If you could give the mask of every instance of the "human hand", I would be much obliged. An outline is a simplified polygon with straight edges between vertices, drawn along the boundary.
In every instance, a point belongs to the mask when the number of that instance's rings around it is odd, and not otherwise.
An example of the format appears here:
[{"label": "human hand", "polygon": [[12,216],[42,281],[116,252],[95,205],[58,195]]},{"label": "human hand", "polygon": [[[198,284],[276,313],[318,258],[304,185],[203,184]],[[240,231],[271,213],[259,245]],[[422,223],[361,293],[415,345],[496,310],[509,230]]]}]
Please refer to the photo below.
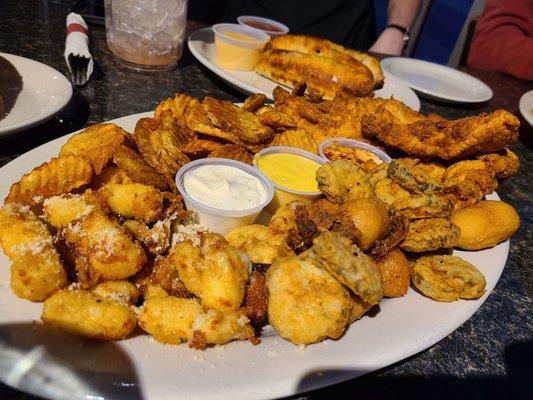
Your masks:
[{"label": "human hand", "polygon": [[369,51],[383,54],[392,55],[401,55],[404,47],[403,33],[396,29],[392,28],[386,28],[381,34],[376,41],[370,48]]}]

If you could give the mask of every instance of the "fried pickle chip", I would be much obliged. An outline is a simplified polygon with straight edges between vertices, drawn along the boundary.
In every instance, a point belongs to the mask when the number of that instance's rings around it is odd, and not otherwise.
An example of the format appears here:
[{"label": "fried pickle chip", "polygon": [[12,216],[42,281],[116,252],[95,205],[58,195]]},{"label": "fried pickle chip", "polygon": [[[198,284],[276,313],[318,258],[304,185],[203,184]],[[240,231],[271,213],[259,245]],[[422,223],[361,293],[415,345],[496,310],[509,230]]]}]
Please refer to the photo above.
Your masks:
[{"label": "fried pickle chip", "polygon": [[400,245],[400,249],[411,252],[421,252],[452,248],[457,245],[460,234],[459,228],[449,220],[444,218],[430,218],[412,221],[409,225],[408,231],[406,237]]},{"label": "fried pickle chip", "polygon": [[257,110],[263,106],[266,100],[266,95],[260,93],[256,93],[247,98],[244,102],[242,108],[247,111],[255,113]]},{"label": "fried pickle chip", "polygon": [[411,193],[420,194],[428,194],[442,192],[443,190],[442,186],[439,180],[435,179],[421,168],[416,166],[411,163],[398,159],[391,162],[388,167],[387,173],[389,177]]},{"label": "fried pickle chip", "polygon": [[435,218],[439,217],[444,218],[450,217],[453,211],[453,204],[448,195],[440,194],[431,194],[429,195],[413,195],[396,200],[391,206],[390,210],[394,213],[400,214],[411,220],[427,218]]},{"label": "fried pickle chip", "polygon": [[254,114],[243,109],[228,101],[221,101],[206,96],[200,106],[193,107],[187,114],[187,123],[190,128],[204,134],[221,138],[237,144],[255,144],[263,142],[269,139],[273,134],[272,129],[262,124],[258,117]]},{"label": "fried pickle chip", "polygon": [[486,281],[481,272],[471,264],[461,258],[454,256],[445,255],[443,256],[425,256],[418,259],[413,266],[411,271],[412,281],[416,288],[425,295],[435,300],[445,302],[449,302],[461,299],[476,299],[482,296],[485,292]]},{"label": "fried pickle chip", "polygon": [[5,200],[5,203],[21,203],[29,205],[33,205],[39,203],[41,199],[68,192],[87,184],[91,181],[93,170],[89,161],[83,158],[72,155],[67,155],[57,158],[53,158],[49,161],[42,164],[23,176],[20,181],[12,185],[9,193]]},{"label": "fried pickle chip", "polygon": [[71,137],[62,147],[58,156],[72,155],[84,158],[91,163],[95,174],[99,174],[103,168],[112,157],[114,153],[124,140],[126,133],[123,129],[114,124],[97,124],[89,127],[77,134]]},{"label": "fried pickle chip", "polygon": [[372,258],[363,253],[356,245],[353,245],[349,239],[334,232],[324,232],[313,240],[313,246],[300,256],[304,259],[308,260],[323,269],[327,271],[339,281],[366,302],[372,305],[377,304],[383,296],[383,287],[382,278],[378,268]]},{"label": "fried pickle chip", "polygon": [[320,268],[311,261],[303,260],[295,256],[276,258],[271,266],[267,271],[268,307],[269,322],[282,337],[291,342],[298,345],[305,345],[317,342],[327,338],[337,339],[341,336],[350,318],[351,302],[349,291],[324,269]]},{"label": "fried pickle chip", "polygon": [[[120,171],[132,182],[141,183],[147,185],[153,186],[161,190],[165,190],[168,189],[168,185],[164,177],[156,170],[146,162],[146,160],[135,151],[126,146],[120,146],[115,153],[113,157],[113,162],[118,166]],[[111,182],[109,183],[127,183],[127,181]]]},{"label": "fried pickle chip", "polygon": [[247,151],[244,147],[234,144],[226,144],[215,149],[209,153],[208,158],[225,158],[240,161],[248,164],[252,164],[253,157],[251,153]]},{"label": "fried pickle chip", "polygon": [[149,118],[141,118],[137,123],[135,129],[134,138],[139,150],[148,163],[164,176],[167,182],[171,187],[175,186],[173,178],[178,169],[189,161],[188,157],[183,154],[179,149],[185,143],[179,139],[177,126],[159,119]]},{"label": "fried pickle chip", "polygon": [[316,175],[319,190],[323,192],[330,201],[340,204],[347,200],[359,198],[369,198],[374,196],[372,188],[367,174],[358,166],[345,160],[339,160],[331,162],[325,163],[317,170]]},{"label": "fried pickle chip", "polygon": [[261,225],[249,225],[243,227],[237,228],[227,234],[226,238],[231,245],[246,252],[252,263],[267,264],[271,264],[276,257],[289,255],[291,251],[286,243],[287,235],[283,233],[275,233],[268,227]]},{"label": "fried pickle chip", "polygon": [[279,135],[276,136],[271,143],[272,146],[288,146],[295,147],[312,152],[313,153],[318,154],[318,146],[312,135],[303,129],[299,128],[287,130]]},{"label": "fried pickle chip", "polygon": [[387,177],[384,177],[376,182],[374,186],[374,192],[376,197],[389,206],[396,201],[410,196],[410,193],[406,190],[400,185],[398,183]]}]

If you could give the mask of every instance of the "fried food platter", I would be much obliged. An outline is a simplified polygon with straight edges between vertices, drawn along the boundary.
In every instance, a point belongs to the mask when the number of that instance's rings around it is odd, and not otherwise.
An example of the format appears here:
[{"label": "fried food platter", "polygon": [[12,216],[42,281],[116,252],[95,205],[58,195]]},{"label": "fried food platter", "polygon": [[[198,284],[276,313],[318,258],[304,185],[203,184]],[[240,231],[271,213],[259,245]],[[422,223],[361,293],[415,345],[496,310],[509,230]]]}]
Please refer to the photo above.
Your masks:
[{"label": "fried food platter", "polygon": [[[253,71],[234,71],[223,68],[219,66],[215,63],[215,50],[214,46],[213,32],[211,28],[205,28],[192,33],[188,40],[188,46],[191,52],[203,65],[240,92],[247,94],[263,93],[272,101],[272,91],[279,84],[260,75]],[[401,101],[417,112],[420,108],[420,102],[413,90],[406,85],[399,79],[384,71],[385,78],[383,87],[375,91],[375,97],[390,98],[391,96]]]},{"label": "fried food platter", "polygon": [[[184,345],[176,346],[158,344],[147,335],[133,335],[122,341],[102,343],[89,341],[66,334],[48,332],[32,322],[40,320],[41,304],[20,300],[9,288],[9,262],[4,253],[0,254],[0,293],[2,300],[0,307],[0,379],[10,385],[35,394],[52,398],[84,398],[91,396],[131,398],[162,399],[173,397],[211,399],[229,398],[235,399],[272,398],[295,394],[347,380],[379,369],[426,349],[451,333],[475,313],[493,290],[504,268],[509,250],[509,240],[488,249],[474,252],[458,251],[454,253],[477,267],[486,278],[485,294],[475,300],[461,300],[449,303],[435,302],[410,288],[405,296],[392,299],[384,299],[375,315],[364,317],[349,327],[339,340],[328,340],[306,347],[296,346],[269,331],[261,337],[261,343],[255,347],[245,341],[236,341],[223,346],[211,347],[199,352]],[[0,177],[3,183],[0,193],[3,199],[7,196],[10,185],[18,181],[22,175],[55,156],[72,135],[67,135],[32,150],[0,168]],[[132,133],[139,119],[152,116],[152,111],[125,117],[110,121]],[[498,196],[494,192],[486,198],[497,200]],[[20,360],[26,360],[26,367],[21,367]]]}]

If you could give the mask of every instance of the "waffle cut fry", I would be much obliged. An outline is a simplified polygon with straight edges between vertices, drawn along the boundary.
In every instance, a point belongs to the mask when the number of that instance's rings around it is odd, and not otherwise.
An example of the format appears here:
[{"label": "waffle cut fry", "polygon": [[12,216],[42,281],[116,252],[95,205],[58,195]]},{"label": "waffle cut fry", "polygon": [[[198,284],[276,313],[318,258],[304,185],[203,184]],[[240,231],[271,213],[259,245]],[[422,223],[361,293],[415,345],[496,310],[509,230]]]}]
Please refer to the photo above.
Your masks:
[{"label": "waffle cut fry", "polygon": [[288,146],[295,147],[312,152],[313,153],[318,154],[318,147],[316,142],[312,135],[305,130],[300,128],[295,129],[290,129],[275,137],[270,145],[275,146]]},{"label": "waffle cut fry", "polygon": [[233,144],[228,144],[220,147],[212,151],[208,156],[210,158],[226,158],[231,159],[249,164],[251,164],[253,158],[250,152],[241,146]]}]

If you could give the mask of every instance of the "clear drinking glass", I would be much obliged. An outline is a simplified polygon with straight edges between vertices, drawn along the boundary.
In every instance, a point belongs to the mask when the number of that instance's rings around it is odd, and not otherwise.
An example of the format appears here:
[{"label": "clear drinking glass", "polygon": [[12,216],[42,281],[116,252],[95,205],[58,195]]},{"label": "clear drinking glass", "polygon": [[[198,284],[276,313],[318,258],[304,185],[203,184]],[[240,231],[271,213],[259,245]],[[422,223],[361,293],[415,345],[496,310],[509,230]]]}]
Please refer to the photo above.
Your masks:
[{"label": "clear drinking glass", "polygon": [[184,44],[187,12],[187,0],[105,0],[105,14],[107,38],[108,45],[113,54],[122,62],[130,66],[142,69],[153,69],[160,70],[173,68],[181,56]]}]

